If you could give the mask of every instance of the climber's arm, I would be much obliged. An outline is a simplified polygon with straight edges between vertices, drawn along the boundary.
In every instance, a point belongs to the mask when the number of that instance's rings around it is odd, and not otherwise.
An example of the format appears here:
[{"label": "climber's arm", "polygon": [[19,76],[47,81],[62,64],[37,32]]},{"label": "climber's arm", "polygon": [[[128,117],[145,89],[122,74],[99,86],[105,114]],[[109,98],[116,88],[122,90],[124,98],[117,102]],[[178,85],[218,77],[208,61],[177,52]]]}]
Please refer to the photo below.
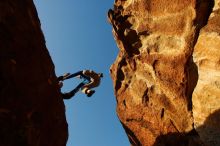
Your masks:
[{"label": "climber's arm", "polygon": [[69,79],[80,75],[81,76],[84,74],[82,73],[84,72],[81,71],[77,72],[66,77],[63,79]]}]

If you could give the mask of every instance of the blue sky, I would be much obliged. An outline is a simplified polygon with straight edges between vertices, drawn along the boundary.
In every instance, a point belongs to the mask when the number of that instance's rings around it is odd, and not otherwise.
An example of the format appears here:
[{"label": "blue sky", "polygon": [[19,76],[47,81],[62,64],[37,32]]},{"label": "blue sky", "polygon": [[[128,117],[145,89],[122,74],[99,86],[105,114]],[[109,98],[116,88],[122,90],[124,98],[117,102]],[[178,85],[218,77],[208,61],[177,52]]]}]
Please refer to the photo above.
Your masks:
[{"label": "blue sky", "polygon": [[[118,49],[112,35],[112,28],[107,21],[107,10],[112,7],[114,2],[113,0],[103,1],[105,0],[46,0],[35,0],[35,2],[41,22],[41,26],[45,36],[47,47],[54,63],[57,76],[67,72],[73,73],[85,69],[91,69],[105,74],[100,87],[96,89],[96,93],[90,98],[88,98],[83,94],[79,92],[70,100],[65,100],[67,121],[69,126],[69,138],[67,146],[130,146],[128,139],[116,115],[116,101],[113,91],[113,87],[109,72],[110,65],[114,62],[118,52]],[[80,81],[79,79],[72,79],[65,82],[62,91],[68,91],[75,87]]]}]

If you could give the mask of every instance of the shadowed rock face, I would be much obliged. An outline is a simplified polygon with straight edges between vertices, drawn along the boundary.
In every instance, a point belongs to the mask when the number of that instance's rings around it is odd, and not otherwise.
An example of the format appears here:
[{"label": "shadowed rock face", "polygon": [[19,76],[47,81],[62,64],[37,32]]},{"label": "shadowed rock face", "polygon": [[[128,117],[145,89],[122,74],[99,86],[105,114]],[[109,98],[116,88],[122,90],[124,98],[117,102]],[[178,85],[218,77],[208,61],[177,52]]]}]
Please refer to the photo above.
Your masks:
[{"label": "shadowed rock face", "polygon": [[54,66],[45,45],[45,41],[40,27],[40,23],[32,0],[1,0],[0,3],[0,127],[0,146],[62,146],[66,145],[67,137],[67,126],[65,114],[64,104],[59,91],[54,70]]},{"label": "shadowed rock face", "polygon": [[[219,86],[220,78],[220,50],[219,37],[220,25],[219,0],[186,0],[182,1],[178,0],[115,0],[114,9],[108,12],[108,18],[113,27],[113,34],[118,46],[120,50],[117,58],[111,68],[111,75],[113,80],[117,102],[117,113],[132,145],[154,146],[175,146],[179,145],[183,146],[210,145],[218,146],[220,137],[219,132],[220,127],[218,123],[220,117],[212,118],[216,122],[205,122],[210,115],[220,109],[220,90]],[[209,138],[209,141],[204,140]]]}]

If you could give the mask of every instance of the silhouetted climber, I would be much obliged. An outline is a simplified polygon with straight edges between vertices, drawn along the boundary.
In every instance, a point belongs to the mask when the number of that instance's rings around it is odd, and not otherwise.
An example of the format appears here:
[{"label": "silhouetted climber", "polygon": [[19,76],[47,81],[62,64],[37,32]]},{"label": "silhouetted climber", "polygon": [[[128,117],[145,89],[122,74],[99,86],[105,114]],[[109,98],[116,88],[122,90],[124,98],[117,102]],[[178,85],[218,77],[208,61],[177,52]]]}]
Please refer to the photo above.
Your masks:
[{"label": "silhouetted climber", "polygon": [[91,70],[83,70],[83,76],[81,76],[88,79],[89,77],[90,82],[86,84],[82,87],[82,92],[86,94],[90,97],[91,95],[95,93],[95,90],[91,90],[91,89],[99,86],[101,79],[103,76],[103,74],[101,73],[97,73]]},{"label": "silhouetted climber", "polygon": [[76,88],[71,91],[67,93],[62,93],[63,99],[69,99],[75,95],[75,93],[76,93],[81,89],[83,93],[85,93],[88,97],[92,96],[95,92],[95,90],[91,90],[91,88],[95,88],[95,87],[99,86],[101,79],[102,76],[103,78],[103,74],[101,73],[97,73],[91,70],[82,70],[84,71],[80,71],[73,74],[68,73],[62,76],[58,77],[59,85],[61,88],[63,85],[62,81],[64,81],[64,80],[79,76],[79,77],[84,79],[84,81],[79,84]]}]

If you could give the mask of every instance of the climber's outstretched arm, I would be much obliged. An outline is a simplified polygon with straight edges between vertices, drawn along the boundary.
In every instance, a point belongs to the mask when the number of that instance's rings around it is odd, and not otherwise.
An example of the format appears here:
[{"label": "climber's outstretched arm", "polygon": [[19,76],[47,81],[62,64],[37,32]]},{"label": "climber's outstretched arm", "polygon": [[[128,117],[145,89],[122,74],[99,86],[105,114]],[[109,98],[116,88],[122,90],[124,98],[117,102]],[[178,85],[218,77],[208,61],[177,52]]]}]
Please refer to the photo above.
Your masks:
[{"label": "climber's outstretched arm", "polygon": [[83,75],[83,71],[78,71],[80,72],[77,72],[66,77],[63,79],[69,79],[80,75],[81,77]]}]

